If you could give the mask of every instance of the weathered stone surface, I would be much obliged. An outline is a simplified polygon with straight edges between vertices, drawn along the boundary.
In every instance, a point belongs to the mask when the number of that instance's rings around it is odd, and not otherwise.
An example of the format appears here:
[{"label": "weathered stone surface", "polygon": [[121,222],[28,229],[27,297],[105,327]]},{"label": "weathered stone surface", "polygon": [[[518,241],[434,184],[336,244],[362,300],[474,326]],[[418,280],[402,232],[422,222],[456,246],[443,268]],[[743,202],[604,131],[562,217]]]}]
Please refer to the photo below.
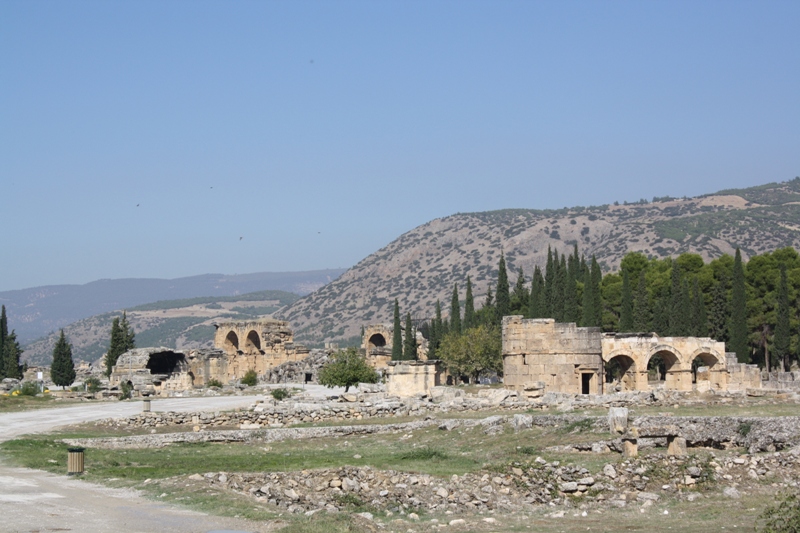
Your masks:
[{"label": "weathered stone surface", "polygon": [[682,437],[675,437],[668,440],[668,449],[667,454],[674,456],[683,456],[687,454],[687,448],[686,439]]},{"label": "weathered stone surface", "polygon": [[617,433],[621,434],[627,431],[629,410],[624,407],[610,407],[608,415],[608,420],[609,428],[612,433]]}]

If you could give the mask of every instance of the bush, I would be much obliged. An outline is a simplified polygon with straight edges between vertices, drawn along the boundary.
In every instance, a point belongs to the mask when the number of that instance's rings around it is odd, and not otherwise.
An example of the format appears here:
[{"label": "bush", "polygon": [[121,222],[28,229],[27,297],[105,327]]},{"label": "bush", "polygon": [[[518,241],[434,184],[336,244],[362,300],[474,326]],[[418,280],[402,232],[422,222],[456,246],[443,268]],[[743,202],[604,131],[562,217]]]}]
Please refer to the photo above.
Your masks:
[{"label": "bush", "polygon": [[101,388],[101,384],[100,380],[96,377],[89,377],[84,382],[87,392],[94,393],[99,392]]},{"label": "bush", "polygon": [[749,434],[752,428],[752,423],[750,422],[743,422],[739,424],[738,428],[738,432],[740,436],[745,437]]},{"label": "bush", "polygon": [[128,382],[121,382],[120,387],[121,393],[120,400],[129,399],[132,397],[133,386]]},{"label": "bush", "polygon": [[408,450],[400,456],[400,459],[405,460],[434,460],[447,459],[448,455],[444,452],[434,448],[424,447]]},{"label": "bush", "polygon": [[763,522],[763,526],[757,530],[763,533],[797,533],[800,529],[800,500],[798,492],[791,492],[781,496],[778,504],[769,507],[758,517]]},{"label": "bush", "polygon": [[207,381],[207,387],[213,387],[222,388],[223,384],[218,380],[213,378]]},{"label": "bush", "polygon": [[241,383],[248,386],[255,386],[258,381],[258,377],[255,371],[251,369],[247,371],[241,379]]},{"label": "bush", "polygon": [[283,388],[278,388],[276,389],[272,389],[270,393],[273,398],[278,401],[283,401],[281,400],[291,397],[292,393],[289,389]]},{"label": "bush", "polygon": [[19,395],[24,396],[36,396],[39,392],[39,388],[37,384],[33,382],[25,382],[18,388]]}]

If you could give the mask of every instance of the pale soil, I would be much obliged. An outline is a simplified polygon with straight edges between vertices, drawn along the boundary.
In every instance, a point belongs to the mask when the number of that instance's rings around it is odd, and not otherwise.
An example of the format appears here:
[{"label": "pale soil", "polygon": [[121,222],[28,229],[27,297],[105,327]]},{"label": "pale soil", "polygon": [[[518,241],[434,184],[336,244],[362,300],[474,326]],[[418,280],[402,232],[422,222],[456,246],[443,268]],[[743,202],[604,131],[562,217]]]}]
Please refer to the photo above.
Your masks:
[{"label": "pale soil", "polygon": [[[42,471],[11,467],[0,462],[0,531],[5,533],[58,531],[70,531],[92,533],[149,532],[193,533],[223,530],[262,532],[274,530],[275,524],[216,517],[189,511],[147,500],[134,491],[108,488],[70,477],[51,474]],[[47,432],[59,427],[103,418],[128,416],[140,412],[142,408],[141,402],[88,403],[78,406],[0,414],[0,440],[8,440],[25,434]],[[153,400],[152,411],[180,411],[221,410],[244,407],[263,397],[251,396],[196,398]]]}]

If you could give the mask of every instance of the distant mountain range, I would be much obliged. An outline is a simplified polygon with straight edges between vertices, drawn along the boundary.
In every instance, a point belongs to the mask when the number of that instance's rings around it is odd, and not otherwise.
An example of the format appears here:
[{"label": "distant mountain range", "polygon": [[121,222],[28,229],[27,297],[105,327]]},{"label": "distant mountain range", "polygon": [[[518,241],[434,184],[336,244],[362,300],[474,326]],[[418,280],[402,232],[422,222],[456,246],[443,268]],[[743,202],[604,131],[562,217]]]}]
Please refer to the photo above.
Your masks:
[{"label": "distant mountain range", "polygon": [[676,256],[684,252],[698,253],[707,260],[726,254],[732,254],[737,246],[747,256],[787,246],[800,247],[800,177],[791,181],[735,190],[727,190],[694,198],[656,198],[633,203],[545,210],[515,209],[454,215],[430,221],[404,234],[357,264],[334,281],[278,312],[276,316],[291,321],[298,340],[308,343],[352,339],[366,323],[391,322],[394,298],[398,298],[402,313],[410,312],[416,318],[432,317],[437,298],[448,310],[453,284],[458,282],[463,300],[465,279],[470,275],[475,287],[476,304],[480,305],[490,284],[495,283],[497,267],[501,252],[505,252],[511,284],[515,283],[520,267],[529,280],[535,265],[545,266],[548,247],[560,253],[569,253],[575,244],[588,257],[594,254],[605,271],[616,270],[627,252],[638,251],[650,257]]},{"label": "distant mountain range", "polygon": [[226,297],[267,290],[285,291],[301,295],[307,294],[337,278],[345,269],[328,269],[302,272],[259,273],[236,275],[209,274],[173,279],[114,279],[100,280],[82,285],[55,285],[0,292],[0,303],[6,306],[9,319],[9,328],[16,330],[20,342],[24,344],[84,318],[158,301],[215,296]]}]

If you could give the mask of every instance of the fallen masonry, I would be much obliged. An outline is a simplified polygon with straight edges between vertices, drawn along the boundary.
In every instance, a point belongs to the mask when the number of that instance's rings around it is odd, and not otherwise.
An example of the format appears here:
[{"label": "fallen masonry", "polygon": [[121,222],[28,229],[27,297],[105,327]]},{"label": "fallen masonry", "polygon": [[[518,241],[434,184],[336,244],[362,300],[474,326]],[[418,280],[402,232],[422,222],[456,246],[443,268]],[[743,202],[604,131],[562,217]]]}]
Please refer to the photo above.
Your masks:
[{"label": "fallen masonry", "polygon": [[712,490],[736,499],[752,485],[756,491],[767,482],[779,487],[796,487],[800,468],[800,448],[788,452],[777,452],[763,456],[746,455],[718,458],[712,453],[704,457],[694,456],[682,459],[655,454],[614,464],[608,463],[596,471],[537,458],[533,461],[513,463],[501,470],[484,471],[445,478],[424,474],[375,469],[370,467],[346,467],[295,472],[243,473],[212,472],[187,476],[188,480],[247,495],[258,501],[274,505],[293,513],[347,510],[351,505],[368,504],[378,509],[400,512],[420,510],[458,513],[493,510],[513,512],[530,511],[543,504],[588,507],[624,507],[630,505],[648,507],[666,496],[692,502]]}]

